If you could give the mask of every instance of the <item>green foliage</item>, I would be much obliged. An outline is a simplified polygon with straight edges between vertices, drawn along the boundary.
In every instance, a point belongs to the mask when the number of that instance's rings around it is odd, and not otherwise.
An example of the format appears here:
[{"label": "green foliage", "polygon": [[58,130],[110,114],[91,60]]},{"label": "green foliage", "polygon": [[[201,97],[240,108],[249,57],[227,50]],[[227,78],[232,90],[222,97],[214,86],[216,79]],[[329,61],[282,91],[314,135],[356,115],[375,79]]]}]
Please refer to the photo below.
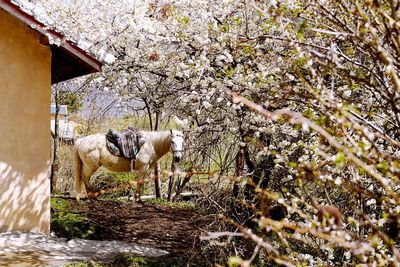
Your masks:
[{"label": "green foliage", "polygon": [[165,256],[161,257],[142,257],[134,255],[128,254],[124,254],[119,256],[115,258],[114,264],[118,266],[135,267],[176,267],[185,266],[185,258],[183,257],[180,258],[176,257]]},{"label": "green foliage", "polygon": [[101,169],[97,174],[98,175],[94,174],[94,179],[91,179],[91,183],[97,191],[102,191],[100,198],[108,200],[117,200],[122,197],[125,197],[133,195],[133,191],[135,188],[134,182],[136,181],[136,172],[122,172],[118,173],[109,171],[105,169]]},{"label": "green foliage", "polygon": [[234,19],[234,23],[236,27],[240,26],[242,23],[242,19],[240,17],[236,17],[238,18]]},{"label": "green foliage", "polygon": [[231,267],[238,267],[242,265],[243,261],[240,257],[229,257],[228,262],[228,266]]},{"label": "green foliage", "polygon": [[231,28],[231,25],[230,25],[226,23],[222,24],[218,24],[218,30],[221,32],[229,32]]},{"label": "green foliage", "polygon": [[101,263],[100,263],[93,261],[84,261],[86,262],[82,262],[70,264],[64,265],[64,267],[106,267],[109,265],[104,265]]},{"label": "green foliage", "polygon": [[99,232],[99,227],[93,224],[83,215],[79,214],[71,213],[70,209],[69,204],[66,200],[56,198],[51,199],[52,216],[51,214],[51,231],[55,232],[58,236],[62,236],[68,238],[74,238],[95,239],[97,230]]},{"label": "green foliage", "polygon": [[60,91],[59,94],[59,100],[60,104],[69,106],[68,107],[68,111],[71,113],[73,113],[80,110],[82,107],[82,97],[79,95],[70,91]]},{"label": "green foliage", "polygon": [[149,203],[166,206],[174,208],[190,210],[195,210],[197,209],[194,202],[188,201],[181,201],[173,202],[169,201],[166,199],[152,199],[146,202],[148,202]]},{"label": "green foliage", "polygon": [[341,168],[345,165],[346,161],[346,158],[344,153],[342,152],[338,152],[335,157],[335,162],[338,167]]},{"label": "green foliage", "polygon": [[58,198],[51,198],[50,205],[51,203],[51,208],[52,208],[59,211],[65,211],[69,208],[69,204],[67,200],[62,199]]},{"label": "green foliage", "polygon": [[388,163],[389,162],[383,161],[379,163],[378,163],[376,167],[377,167],[377,170],[381,172],[381,173],[385,175],[389,170],[390,166]]},{"label": "green foliage", "polygon": [[[121,267],[169,267],[177,267],[186,266],[187,259],[184,257],[180,257],[172,256],[168,255],[159,257],[142,257],[137,255],[129,254],[122,254],[116,256],[106,262],[90,261],[86,261],[72,264],[64,265],[67,267]],[[192,262],[189,266],[197,266],[202,267],[205,262]]]},{"label": "green foliage", "polygon": [[188,17],[180,17],[176,19],[178,20],[177,21],[182,25],[180,26],[184,28],[189,26],[190,18]]},{"label": "green foliage", "polygon": [[310,119],[313,119],[315,115],[315,110],[311,109],[307,109],[303,111],[303,116],[304,116]]}]

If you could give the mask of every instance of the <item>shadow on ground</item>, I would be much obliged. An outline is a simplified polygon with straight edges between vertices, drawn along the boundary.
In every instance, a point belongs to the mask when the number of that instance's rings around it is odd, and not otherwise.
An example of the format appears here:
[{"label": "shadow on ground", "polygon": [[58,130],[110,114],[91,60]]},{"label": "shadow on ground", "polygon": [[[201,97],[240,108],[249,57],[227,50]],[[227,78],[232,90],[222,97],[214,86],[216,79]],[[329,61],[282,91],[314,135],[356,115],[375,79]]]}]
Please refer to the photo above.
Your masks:
[{"label": "shadow on ground", "polygon": [[103,262],[107,262],[121,254],[129,254],[147,257],[157,257],[167,255],[167,251],[142,246],[132,243],[128,243],[120,241],[100,241],[77,239],[70,240],[68,241],[56,238],[33,233],[25,233],[16,232],[12,233],[0,233],[0,262],[1,266],[60,266],[70,263],[92,260]]},{"label": "shadow on ground", "polygon": [[[87,200],[78,202],[73,199],[60,199],[52,198],[52,231],[57,237],[61,237],[69,239],[78,238],[82,238],[94,240],[111,240],[137,244],[144,247],[156,249],[168,252],[168,256],[163,256],[163,261],[178,260],[177,265],[169,264],[164,266],[179,266],[188,257],[192,257],[197,254],[200,246],[200,237],[202,230],[212,223],[214,218],[203,215],[197,211],[192,209],[172,207],[171,206],[147,203],[137,203],[130,201],[111,201],[99,200],[91,201]],[[138,264],[137,266],[157,266],[157,264],[151,265],[148,260],[147,263],[142,265]],[[126,260],[126,255],[119,258],[119,262]],[[134,255],[139,255],[136,253],[130,253]]]}]

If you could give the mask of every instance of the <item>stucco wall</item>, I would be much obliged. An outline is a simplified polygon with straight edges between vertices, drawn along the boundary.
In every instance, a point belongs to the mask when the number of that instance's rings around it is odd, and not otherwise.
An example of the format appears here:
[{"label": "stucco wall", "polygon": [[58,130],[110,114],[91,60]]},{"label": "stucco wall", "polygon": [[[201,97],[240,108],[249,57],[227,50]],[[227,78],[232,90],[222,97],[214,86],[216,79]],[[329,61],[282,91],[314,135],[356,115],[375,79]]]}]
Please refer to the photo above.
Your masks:
[{"label": "stucco wall", "polygon": [[49,48],[40,44],[37,33],[2,10],[0,10],[0,133],[1,142],[0,149],[0,231],[7,231],[11,230],[40,232],[45,234],[49,233],[50,214],[50,188],[49,184],[50,156],[50,138],[49,119],[51,84],[51,53]]}]

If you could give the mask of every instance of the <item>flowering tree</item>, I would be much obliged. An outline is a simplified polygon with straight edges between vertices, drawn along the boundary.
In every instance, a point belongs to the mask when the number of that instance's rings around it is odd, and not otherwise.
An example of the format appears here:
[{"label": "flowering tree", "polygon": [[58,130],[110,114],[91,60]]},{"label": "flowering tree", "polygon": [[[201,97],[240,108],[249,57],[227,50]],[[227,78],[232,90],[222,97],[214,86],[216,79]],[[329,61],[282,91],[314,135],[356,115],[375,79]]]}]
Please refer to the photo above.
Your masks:
[{"label": "flowering tree", "polygon": [[[51,17],[56,25],[77,41],[83,48],[91,50],[109,63],[100,75],[89,81],[97,87],[114,93],[121,103],[134,98],[144,102],[148,112],[164,118],[175,117],[175,123],[184,129],[188,136],[186,164],[190,167],[210,171],[216,169],[219,176],[236,176],[228,183],[233,204],[246,203],[234,216],[225,210],[225,220],[241,231],[242,235],[255,242],[254,253],[237,255],[244,259],[232,258],[245,266],[256,260],[274,261],[280,264],[292,266],[299,262],[309,265],[325,265],[337,262],[386,265],[399,261],[398,242],[400,204],[399,191],[399,65],[399,1],[340,1],[330,2],[321,0],[239,1],[161,1],[121,2],[105,1],[79,1],[79,7],[70,1],[36,1],[31,2],[40,7],[37,16]],[[244,215],[251,216],[256,224],[251,224]],[[276,216],[278,209],[284,216]]]}]

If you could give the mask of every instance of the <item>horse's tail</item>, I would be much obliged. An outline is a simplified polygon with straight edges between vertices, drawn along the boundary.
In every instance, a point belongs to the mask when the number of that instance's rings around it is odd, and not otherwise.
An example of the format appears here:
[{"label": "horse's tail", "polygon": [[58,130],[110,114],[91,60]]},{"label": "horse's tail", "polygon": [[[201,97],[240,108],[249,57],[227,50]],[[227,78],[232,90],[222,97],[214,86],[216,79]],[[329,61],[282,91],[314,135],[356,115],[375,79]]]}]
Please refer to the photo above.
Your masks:
[{"label": "horse's tail", "polygon": [[75,182],[76,194],[76,198],[79,202],[81,191],[81,186],[82,182],[81,179],[82,171],[82,167],[83,163],[78,152],[78,149],[76,143],[74,147],[75,165]]}]

